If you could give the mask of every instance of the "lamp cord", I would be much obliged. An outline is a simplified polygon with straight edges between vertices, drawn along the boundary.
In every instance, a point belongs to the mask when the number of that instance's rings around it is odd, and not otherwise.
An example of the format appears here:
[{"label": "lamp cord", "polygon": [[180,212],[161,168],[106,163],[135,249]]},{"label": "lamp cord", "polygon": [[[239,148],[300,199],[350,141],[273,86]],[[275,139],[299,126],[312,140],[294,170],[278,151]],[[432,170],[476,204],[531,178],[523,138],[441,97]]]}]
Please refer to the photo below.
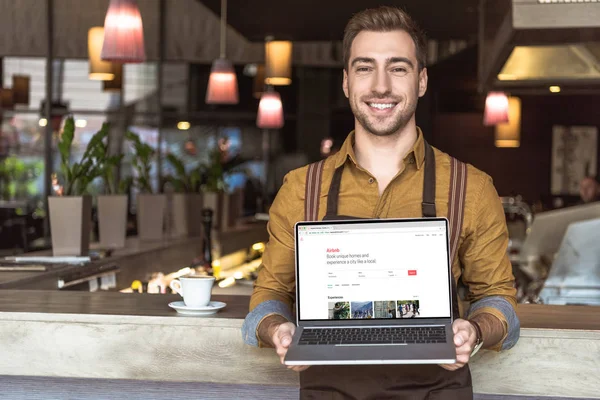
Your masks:
[{"label": "lamp cord", "polygon": [[221,20],[220,43],[220,58],[226,58],[226,31],[227,9],[227,0],[221,0]]}]

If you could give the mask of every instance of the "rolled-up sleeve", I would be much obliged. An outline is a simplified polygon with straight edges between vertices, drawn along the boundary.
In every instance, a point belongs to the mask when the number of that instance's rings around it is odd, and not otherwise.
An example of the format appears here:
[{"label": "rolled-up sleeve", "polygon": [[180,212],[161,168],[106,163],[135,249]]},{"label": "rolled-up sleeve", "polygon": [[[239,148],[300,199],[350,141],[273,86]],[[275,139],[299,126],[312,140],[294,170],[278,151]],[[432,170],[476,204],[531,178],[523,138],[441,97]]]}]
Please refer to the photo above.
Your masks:
[{"label": "rolled-up sleeve", "polygon": [[467,233],[459,252],[463,266],[462,281],[468,289],[468,295],[467,300],[472,304],[468,314],[470,318],[480,313],[488,313],[499,319],[505,327],[505,333],[503,338],[493,349],[497,351],[510,348],[517,342],[520,330],[520,324],[515,311],[516,307],[516,293],[514,277],[511,264],[507,256],[508,232],[504,213],[500,199],[493,185],[490,177],[486,175],[484,179],[479,183],[480,188],[472,208],[471,223],[472,228]]},{"label": "rolled-up sleeve", "polygon": [[292,310],[295,299],[295,280],[294,225],[298,216],[296,210],[302,210],[303,200],[298,194],[298,187],[303,188],[302,182],[295,176],[299,172],[293,171],[286,175],[282,186],[276,196],[269,212],[269,221],[267,225],[269,240],[266,246],[261,264],[250,301],[250,312],[245,319],[242,329],[243,338],[246,343],[256,346],[261,346],[260,342],[256,336],[257,327],[263,319],[272,314],[278,314],[293,322],[294,320]]}]

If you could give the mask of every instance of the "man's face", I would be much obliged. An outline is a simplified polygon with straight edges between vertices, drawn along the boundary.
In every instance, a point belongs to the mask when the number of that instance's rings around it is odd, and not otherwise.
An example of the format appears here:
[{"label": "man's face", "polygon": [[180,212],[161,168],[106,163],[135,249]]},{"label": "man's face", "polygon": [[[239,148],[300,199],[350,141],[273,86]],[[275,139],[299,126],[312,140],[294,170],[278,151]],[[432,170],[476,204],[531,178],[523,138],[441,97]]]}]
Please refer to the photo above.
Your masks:
[{"label": "man's face", "polygon": [[590,178],[586,178],[581,181],[580,186],[580,196],[582,200],[586,203],[590,202],[595,200],[598,193],[598,184],[594,179]]},{"label": "man's face", "polygon": [[404,31],[399,30],[388,32],[361,31],[352,42],[348,66],[344,73],[343,88],[357,122],[369,133],[379,136],[388,136],[398,132],[413,118],[417,106],[418,98],[424,95],[427,87],[427,72],[425,68],[419,73],[415,44],[409,34]]}]

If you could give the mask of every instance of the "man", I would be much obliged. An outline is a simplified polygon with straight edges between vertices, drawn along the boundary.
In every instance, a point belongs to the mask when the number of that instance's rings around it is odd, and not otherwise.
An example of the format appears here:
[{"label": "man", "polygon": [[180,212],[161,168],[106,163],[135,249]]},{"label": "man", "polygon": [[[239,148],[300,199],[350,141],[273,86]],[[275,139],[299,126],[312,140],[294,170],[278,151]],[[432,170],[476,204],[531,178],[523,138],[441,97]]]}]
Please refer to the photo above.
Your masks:
[{"label": "man", "polygon": [[600,200],[600,185],[598,181],[593,177],[588,176],[583,178],[580,184],[580,195],[582,203],[588,203]]},{"label": "man", "polygon": [[[332,177],[338,168],[344,169],[337,202],[340,215],[367,218],[421,217],[426,153],[426,142],[414,119],[418,98],[424,95],[427,87],[426,50],[425,38],[409,15],[396,8],[381,7],[356,14],[349,22],[344,33],[344,71],[343,88],[355,116],[355,131],[351,132],[337,154],[326,159],[323,169],[319,205],[319,220],[325,215]],[[489,176],[468,165],[464,216],[457,255],[452,264],[453,277],[466,287],[471,308],[463,310],[453,324],[457,361],[452,365],[320,366],[289,368],[300,372],[301,398],[404,399],[463,399],[472,397],[471,379],[467,363],[476,344],[483,341],[483,347],[498,351],[512,347],[519,337],[519,323],[515,313],[516,301],[512,269],[506,254],[508,235],[502,206]],[[294,223],[304,219],[304,203],[307,166],[288,174],[271,208],[269,227],[270,238],[250,303],[250,311],[242,328],[245,341],[253,345],[274,347],[282,362],[292,339],[295,328],[291,312],[295,295],[294,247]],[[437,216],[448,216],[448,193],[450,174],[450,157],[435,148],[436,200]],[[403,305],[398,304],[398,311],[403,314]]]}]

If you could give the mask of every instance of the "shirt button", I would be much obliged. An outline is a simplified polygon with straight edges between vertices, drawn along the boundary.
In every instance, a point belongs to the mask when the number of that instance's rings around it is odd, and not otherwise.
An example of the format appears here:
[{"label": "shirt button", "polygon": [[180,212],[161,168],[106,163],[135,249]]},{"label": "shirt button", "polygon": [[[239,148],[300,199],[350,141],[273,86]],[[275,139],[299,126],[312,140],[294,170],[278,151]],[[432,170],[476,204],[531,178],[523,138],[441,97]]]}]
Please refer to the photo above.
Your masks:
[{"label": "shirt button", "polygon": [[370,184],[374,183],[375,180],[373,178],[369,178],[368,183],[369,181],[369,185]]}]

